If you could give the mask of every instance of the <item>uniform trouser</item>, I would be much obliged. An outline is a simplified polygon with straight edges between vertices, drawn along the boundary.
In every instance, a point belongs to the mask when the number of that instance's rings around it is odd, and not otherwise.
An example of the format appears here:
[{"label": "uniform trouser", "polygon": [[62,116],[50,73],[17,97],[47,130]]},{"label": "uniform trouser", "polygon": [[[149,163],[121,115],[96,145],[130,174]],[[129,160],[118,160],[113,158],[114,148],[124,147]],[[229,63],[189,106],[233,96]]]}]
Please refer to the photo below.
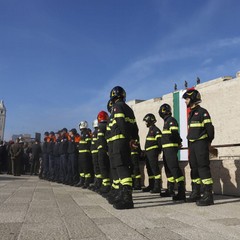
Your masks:
[{"label": "uniform trouser", "polygon": [[132,174],[135,176],[139,176],[141,175],[140,171],[139,162],[139,154],[131,154],[131,161],[132,165],[131,163],[132,169]]},{"label": "uniform trouser", "polygon": [[43,165],[42,163],[43,171],[43,177],[47,178],[49,174],[49,157],[47,153],[44,153],[43,156]]},{"label": "uniform trouser", "polygon": [[100,172],[102,176],[103,179],[110,178],[110,163],[109,158],[106,151],[103,149],[99,149],[98,153],[98,157]]},{"label": "uniform trouser", "polygon": [[84,173],[84,176],[87,177],[93,177],[93,171],[94,173],[93,167],[92,160],[90,152],[81,152],[83,153],[79,153],[78,160],[78,165],[80,166],[79,171],[80,169],[79,174]]},{"label": "uniform trouser", "polygon": [[163,160],[165,171],[167,178],[175,177],[174,178],[177,182],[178,180],[179,179],[183,177],[183,175],[181,168],[180,170],[179,163],[177,154],[178,152],[178,148],[174,147],[170,147],[168,148],[163,148]]},{"label": "uniform trouser", "polygon": [[94,153],[92,153],[92,159],[94,171],[95,176],[101,175],[100,174],[100,170],[98,158],[98,152]]},{"label": "uniform trouser", "polygon": [[67,178],[69,182],[76,182],[78,180],[78,176],[77,161],[77,157],[76,153],[70,153],[68,156],[68,176]]},{"label": "uniform trouser", "polygon": [[15,175],[20,175],[20,169],[21,159],[20,158],[16,158],[13,160],[12,158],[12,174]]},{"label": "uniform trouser", "polygon": [[30,170],[30,174],[37,174],[39,170],[39,158],[37,157],[33,157],[32,160],[31,169]]},{"label": "uniform trouser", "polygon": [[200,178],[201,180],[206,179],[210,179],[211,177],[210,165],[209,154],[209,142],[206,140],[200,140],[193,142],[189,142],[189,152],[190,152],[189,156],[189,160],[191,171],[191,176],[192,180]]},{"label": "uniform trouser", "polygon": [[61,181],[65,182],[67,179],[68,167],[67,169],[68,165],[68,159],[67,154],[61,154],[60,157],[60,170],[61,176],[60,174],[61,178],[60,176]]},{"label": "uniform trouser", "polygon": [[120,179],[121,184],[125,185],[129,185],[132,186],[132,181],[130,168],[131,162],[131,152],[130,148],[129,143],[126,139],[119,139],[114,141],[113,142],[113,167],[115,167],[118,175]]},{"label": "uniform trouser", "polygon": [[[158,164],[158,160],[159,150],[157,149],[151,149],[153,150],[146,151],[147,161],[149,166],[151,170],[150,173],[152,172],[153,175],[156,176],[160,175],[160,169]],[[151,176],[150,174],[149,176]]]},{"label": "uniform trouser", "polygon": [[49,178],[53,179],[54,177],[54,166],[55,162],[54,155],[53,154],[49,154]]},{"label": "uniform trouser", "polygon": [[56,156],[55,154],[54,159],[55,164],[54,167],[54,179],[56,180],[60,180],[60,156]]}]

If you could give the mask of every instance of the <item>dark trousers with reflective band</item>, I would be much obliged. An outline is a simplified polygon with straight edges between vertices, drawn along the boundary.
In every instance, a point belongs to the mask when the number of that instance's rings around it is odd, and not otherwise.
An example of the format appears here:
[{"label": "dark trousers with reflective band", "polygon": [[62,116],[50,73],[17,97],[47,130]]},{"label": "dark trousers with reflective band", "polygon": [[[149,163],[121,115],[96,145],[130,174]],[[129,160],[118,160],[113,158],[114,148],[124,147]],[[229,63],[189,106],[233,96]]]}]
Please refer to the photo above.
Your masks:
[{"label": "dark trousers with reflective band", "polygon": [[139,159],[139,154],[131,154],[131,166],[132,174],[135,176],[140,176],[141,172],[140,174]]},{"label": "dark trousers with reflective band", "polygon": [[131,153],[129,143],[126,139],[120,139],[113,141],[113,167],[116,168],[118,176],[121,180],[121,184],[124,180],[125,179],[129,179],[129,182],[126,182],[126,185],[132,185],[132,180],[130,180],[131,176],[130,166],[131,162]]},{"label": "dark trousers with reflective band", "polygon": [[[151,149],[153,150],[146,151],[146,157],[147,155],[146,164],[148,164],[150,168],[148,171],[150,171],[151,174],[152,172],[152,175],[156,176],[160,175],[160,169],[158,164],[158,160],[159,150],[157,149]],[[149,176],[151,176],[150,174]],[[148,173],[149,175],[149,172]]]},{"label": "dark trousers with reflective band", "polygon": [[100,174],[100,170],[98,158],[98,152],[94,153],[92,153],[92,159],[94,171],[95,176]]},{"label": "dark trousers with reflective band", "polygon": [[98,154],[98,159],[99,163],[100,171],[101,174],[103,179],[111,177],[110,176],[110,165],[109,158],[106,151],[103,149],[99,149]]},{"label": "dark trousers with reflective band", "polygon": [[177,182],[179,178],[181,178],[183,182],[183,179],[180,177],[183,177],[183,175],[182,171],[179,166],[178,155],[177,157],[178,149],[179,148],[173,147],[171,147],[167,148],[163,148],[163,160],[165,171],[167,178],[175,177],[174,178]]},{"label": "dark trousers with reflective band", "polygon": [[193,142],[189,142],[189,149],[190,153],[189,156],[189,160],[191,171],[191,176],[192,180],[200,178],[202,180],[211,178],[210,164],[209,155],[209,142],[206,140],[200,140]]},{"label": "dark trousers with reflective band", "polygon": [[93,177],[94,172],[93,167],[92,158],[90,152],[80,152],[78,158],[78,163],[80,172],[78,173],[84,173],[85,177]]}]

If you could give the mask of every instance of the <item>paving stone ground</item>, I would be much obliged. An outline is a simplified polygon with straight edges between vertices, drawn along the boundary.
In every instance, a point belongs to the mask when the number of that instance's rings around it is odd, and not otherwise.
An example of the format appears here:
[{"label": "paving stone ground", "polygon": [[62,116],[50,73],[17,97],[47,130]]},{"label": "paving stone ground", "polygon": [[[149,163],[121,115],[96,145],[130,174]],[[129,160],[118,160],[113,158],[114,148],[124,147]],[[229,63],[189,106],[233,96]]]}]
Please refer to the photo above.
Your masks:
[{"label": "paving stone ground", "polygon": [[240,239],[240,198],[215,195],[215,205],[204,207],[199,207],[192,203],[173,203],[170,198],[160,198],[158,194],[143,193],[139,191],[134,192],[133,195],[135,208],[130,210],[116,210],[103,198],[99,195],[89,190],[78,188],[41,180],[36,176],[24,176],[16,177],[9,175],[0,175],[0,239],[3,240],[72,240],[141,240],[153,239],[182,240],[207,240]]}]

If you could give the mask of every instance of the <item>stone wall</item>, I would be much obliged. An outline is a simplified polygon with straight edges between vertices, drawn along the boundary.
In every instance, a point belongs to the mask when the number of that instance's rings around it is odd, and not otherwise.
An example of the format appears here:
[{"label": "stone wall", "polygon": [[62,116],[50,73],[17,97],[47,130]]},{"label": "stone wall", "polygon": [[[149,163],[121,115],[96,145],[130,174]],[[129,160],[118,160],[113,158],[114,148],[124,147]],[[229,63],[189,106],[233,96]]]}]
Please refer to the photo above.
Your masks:
[{"label": "stone wall", "polygon": [[[240,143],[240,77],[235,78],[221,77],[198,85],[195,87],[201,93],[202,99],[201,106],[207,109],[209,112],[215,127],[215,138],[212,145],[219,145]],[[240,197],[240,147],[224,147],[222,148],[218,148],[218,156],[211,159],[211,166],[214,183],[214,192],[218,194],[235,195]],[[139,129],[140,141],[142,149],[144,149],[145,138],[148,130],[143,121],[143,117],[148,113],[153,113],[157,119],[156,125],[162,130],[163,124],[163,120],[158,116],[158,111],[161,104],[166,103],[173,105],[173,94],[169,92],[169,94],[145,101],[141,100],[137,100],[129,101],[128,103],[134,111]],[[191,190],[190,168],[187,159],[185,161],[181,161],[180,164],[184,172],[186,179],[186,186],[187,190]],[[162,167],[161,156],[159,156],[160,166],[162,172],[163,186],[166,187],[166,179],[164,171]],[[148,179],[145,177],[144,185],[148,185]],[[146,169],[143,168],[143,172],[147,177]],[[180,136],[183,138],[187,136]]]}]

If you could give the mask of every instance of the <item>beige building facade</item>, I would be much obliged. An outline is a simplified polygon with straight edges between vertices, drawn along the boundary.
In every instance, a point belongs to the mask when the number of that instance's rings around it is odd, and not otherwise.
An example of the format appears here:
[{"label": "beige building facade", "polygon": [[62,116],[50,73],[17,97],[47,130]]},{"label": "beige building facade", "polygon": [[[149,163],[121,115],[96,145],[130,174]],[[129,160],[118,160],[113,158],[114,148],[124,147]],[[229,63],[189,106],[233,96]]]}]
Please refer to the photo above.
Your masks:
[{"label": "beige building facade", "polygon": [[[240,79],[240,72],[238,72],[235,77],[222,77],[194,86],[201,94],[202,98],[202,102],[200,105],[208,110],[215,128],[215,138],[212,143],[212,145],[217,145],[236,144],[240,143]],[[240,146],[236,147],[218,147],[218,156],[211,157],[211,166],[214,183],[214,192],[217,194],[233,195],[240,196]],[[143,150],[144,148],[145,138],[147,134],[148,130],[143,121],[144,116],[148,113],[152,113],[156,116],[157,122],[156,124],[161,130],[163,126],[163,121],[158,114],[159,107],[164,103],[168,103],[173,108],[173,97],[174,93],[170,93],[157,98],[146,100],[135,100],[127,102],[134,111],[139,129],[140,143]],[[186,180],[186,186],[187,190],[191,190],[191,185],[190,170],[187,157],[185,159],[181,159],[180,164],[184,172]],[[161,170],[163,182],[163,186],[166,187],[167,182],[162,164],[161,156],[159,156]],[[148,184],[147,179],[147,174],[145,169],[145,184]],[[186,135],[181,135],[182,138],[186,144]]]}]

